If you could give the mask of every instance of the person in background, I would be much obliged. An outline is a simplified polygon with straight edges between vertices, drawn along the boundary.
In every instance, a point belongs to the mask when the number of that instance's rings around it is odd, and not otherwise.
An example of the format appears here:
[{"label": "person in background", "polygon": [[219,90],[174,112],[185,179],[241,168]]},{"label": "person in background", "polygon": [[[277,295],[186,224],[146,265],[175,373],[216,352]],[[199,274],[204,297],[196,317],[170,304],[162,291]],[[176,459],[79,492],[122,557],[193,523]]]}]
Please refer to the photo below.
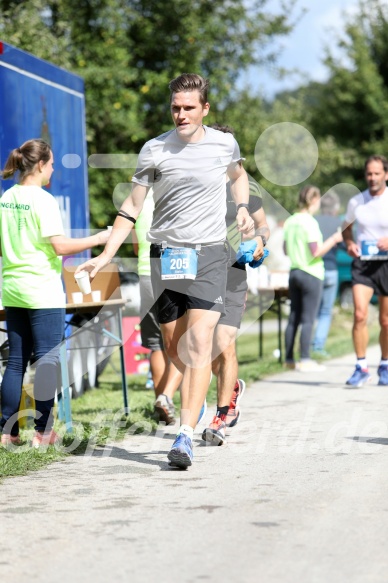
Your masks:
[{"label": "person in background", "polygon": [[[324,264],[321,257],[343,240],[341,233],[337,232],[322,242],[322,235],[317,220],[312,216],[320,209],[320,191],[316,186],[307,185],[299,192],[299,210],[285,221],[284,228],[285,251],[291,260],[291,268],[289,282],[289,294],[291,302],[289,319],[285,334],[286,354],[286,366],[297,369],[303,372],[318,372],[324,370],[324,366],[318,364],[310,358],[310,347],[314,322],[320,300],[324,277]],[[301,327],[300,342],[300,362],[296,363],[294,357],[294,347],[295,339],[299,326]]]},{"label": "person in background", "polygon": [[154,406],[155,413],[159,416],[159,420],[171,425],[175,423],[175,407],[173,401],[173,397],[181,382],[183,376],[168,357],[164,350],[161,330],[157,318],[155,302],[151,281],[150,250],[150,243],[145,237],[151,226],[154,207],[153,192],[151,188],[144,202],[143,208],[136,222],[135,228],[132,233],[135,254],[138,255],[138,273],[140,280],[140,315],[141,321],[140,326],[142,346],[150,350],[150,367],[156,399]]},{"label": "person in background", "polygon": [[4,193],[0,203],[0,229],[3,279],[2,302],[5,308],[9,348],[9,357],[1,388],[1,404],[2,412],[0,423],[2,445],[21,443],[19,434],[18,413],[22,392],[23,377],[33,351],[36,364],[34,384],[34,396],[36,407],[35,432],[31,443],[35,447],[56,443],[58,437],[53,428],[53,406],[57,383],[57,370],[60,344],[64,336],[65,297],[61,277],[62,264],[61,255],[75,254],[107,242],[110,232],[104,231],[85,238],[73,239],[65,236],[59,207],[55,198],[41,187],[49,183],[53,170],[54,159],[50,146],[41,139],[32,139],[11,151],[1,176],[6,179],[19,172],[19,182]]},{"label": "person in background", "polygon": [[[368,343],[368,307],[374,293],[378,296],[379,310],[381,359],[378,369],[379,385],[388,386],[388,190],[386,184],[388,177],[388,160],[383,156],[375,155],[368,158],[365,163],[365,176],[368,187],[365,191],[351,198],[348,204],[343,226],[344,240],[348,254],[354,258],[352,265],[352,287],[354,307],[353,342],[357,360],[355,370],[346,382],[347,386],[360,387],[370,380],[370,375],[366,355]],[[357,240],[352,229],[357,223]]]},{"label": "person in background", "polygon": [[289,273],[290,269],[290,259],[284,252],[284,219],[280,218],[276,220],[270,216],[266,216],[271,234],[271,238],[267,246],[269,253],[269,255],[265,262],[267,267],[270,272],[278,272]]},{"label": "person in background", "polygon": [[[236,205],[230,191],[230,182],[226,181],[226,221],[229,252],[227,268],[227,277],[225,303],[225,313],[220,316],[215,332],[213,345],[215,356],[212,363],[212,371],[217,377],[217,406],[216,413],[211,422],[202,433],[202,439],[214,445],[222,445],[225,440],[226,429],[234,427],[238,422],[241,414],[240,403],[246,387],[244,380],[238,378],[238,364],[236,350],[236,340],[245,307],[247,292],[247,284],[246,265],[237,263],[236,255],[242,238],[237,226],[236,217]],[[254,180],[249,178],[249,192],[248,211],[254,222],[254,229],[243,238],[255,240],[262,252],[270,235],[258,186]],[[212,128],[233,135],[233,130],[228,126],[213,124]]]},{"label": "person in background", "polygon": [[[336,256],[337,248],[336,245],[323,256],[324,268],[324,277],[322,293],[318,311],[316,327],[312,343],[312,352],[319,356],[328,357],[329,355],[325,350],[325,346],[331,323],[333,306],[338,293],[338,272]],[[318,223],[324,239],[326,239],[340,230],[342,222],[338,215],[340,207],[340,203],[338,195],[334,191],[330,191],[321,198],[321,213],[315,217]]]}]

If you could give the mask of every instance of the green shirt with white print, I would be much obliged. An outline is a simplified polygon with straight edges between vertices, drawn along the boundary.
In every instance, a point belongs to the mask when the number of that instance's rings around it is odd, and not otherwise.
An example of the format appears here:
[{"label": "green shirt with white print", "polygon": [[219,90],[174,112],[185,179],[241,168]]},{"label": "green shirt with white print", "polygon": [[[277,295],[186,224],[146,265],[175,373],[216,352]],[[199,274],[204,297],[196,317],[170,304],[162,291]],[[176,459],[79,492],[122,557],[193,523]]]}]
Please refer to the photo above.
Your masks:
[{"label": "green shirt with white print", "polygon": [[16,185],[6,191],[0,199],[0,230],[2,259],[2,302],[5,307],[20,307],[33,309],[65,307],[65,299],[61,277],[62,263],[61,257],[57,256],[49,239],[50,237],[64,234],[63,224],[58,203],[52,195],[38,186]]}]

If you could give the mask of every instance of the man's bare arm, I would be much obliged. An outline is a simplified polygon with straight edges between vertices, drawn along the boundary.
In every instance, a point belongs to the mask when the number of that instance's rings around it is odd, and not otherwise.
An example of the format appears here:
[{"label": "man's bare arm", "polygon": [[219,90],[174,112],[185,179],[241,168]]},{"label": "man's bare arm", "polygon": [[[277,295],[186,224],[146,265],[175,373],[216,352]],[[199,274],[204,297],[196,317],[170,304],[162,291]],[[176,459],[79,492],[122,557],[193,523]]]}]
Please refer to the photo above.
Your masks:
[{"label": "man's bare arm", "polygon": [[348,223],[344,222],[342,226],[342,232],[343,240],[346,246],[348,254],[353,257],[356,258],[360,256],[360,250],[358,244],[354,241],[353,234],[353,225]]},{"label": "man's bare arm", "polygon": [[[99,256],[89,260],[78,267],[75,274],[82,270],[86,270],[90,272],[91,279],[93,279],[98,272],[109,263],[125,240],[128,236],[134,226],[133,222],[121,216],[117,216],[114,222],[112,231],[104,250]],[[136,220],[141,212],[149,188],[138,184],[134,184],[131,194],[125,200],[120,210]]]},{"label": "man's bare arm", "polygon": [[254,255],[254,259],[257,260],[261,258],[264,252],[264,248],[262,236],[264,236],[267,241],[270,236],[270,230],[268,226],[266,216],[263,208],[260,208],[255,212],[250,215],[254,222],[254,226],[248,234],[243,236],[243,240],[256,240],[257,246]]},{"label": "man's bare arm", "polygon": [[[247,174],[241,163],[237,163],[228,169],[228,175],[230,179],[231,194],[236,205],[236,207],[240,204],[248,204],[249,200],[249,183]],[[237,220],[238,230],[244,234],[246,234],[253,228],[253,221],[250,217],[248,209],[241,207],[237,213]]]}]

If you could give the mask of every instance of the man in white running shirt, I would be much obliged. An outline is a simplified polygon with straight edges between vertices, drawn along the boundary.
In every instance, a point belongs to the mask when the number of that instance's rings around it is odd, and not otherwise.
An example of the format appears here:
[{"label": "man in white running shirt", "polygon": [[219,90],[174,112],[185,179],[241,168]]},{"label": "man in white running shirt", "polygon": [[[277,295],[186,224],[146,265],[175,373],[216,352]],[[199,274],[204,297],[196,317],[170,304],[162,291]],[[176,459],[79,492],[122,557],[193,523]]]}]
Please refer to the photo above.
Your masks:
[{"label": "man in white running shirt", "polygon": [[367,190],[351,198],[348,205],[344,223],[343,239],[347,247],[347,251],[354,259],[352,266],[352,284],[354,308],[353,341],[357,359],[355,371],[345,384],[349,386],[360,387],[371,379],[366,356],[368,341],[368,330],[367,326],[368,306],[374,293],[378,296],[379,308],[381,359],[378,369],[379,385],[388,385],[388,190],[386,183],[388,176],[388,162],[385,157],[376,155],[368,158],[365,164],[365,175],[368,186]]}]

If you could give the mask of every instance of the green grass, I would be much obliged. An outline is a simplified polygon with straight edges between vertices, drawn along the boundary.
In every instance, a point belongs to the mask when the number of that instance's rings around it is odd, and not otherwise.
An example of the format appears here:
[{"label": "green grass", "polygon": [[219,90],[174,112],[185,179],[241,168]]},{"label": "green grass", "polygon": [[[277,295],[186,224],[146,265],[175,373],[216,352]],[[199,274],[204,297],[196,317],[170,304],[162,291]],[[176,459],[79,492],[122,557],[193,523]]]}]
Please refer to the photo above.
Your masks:
[{"label": "green grass", "polygon": [[[118,356],[114,355],[112,366],[108,365],[100,379],[100,387],[84,394],[81,398],[72,401],[72,413],[74,425],[74,434],[64,434],[64,424],[57,422],[56,428],[63,436],[61,447],[51,446],[43,450],[31,449],[29,443],[33,432],[32,428],[21,430],[21,436],[25,445],[8,449],[0,448],[0,477],[23,475],[31,471],[37,470],[53,462],[61,460],[70,455],[81,455],[96,445],[103,445],[108,441],[118,439],[130,433],[151,432],[157,428],[157,421],[153,413],[154,392],[144,388],[145,378],[139,375],[128,376],[130,414],[126,418],[123,413],[123,399],[120,378],[118,371]],[[277,333],[269,333],[264,336],[262,360],[258,358],[258,334],[244,334],[239,337],[237,349],[239,362],[239,376],[249,383],[262,379],[269,375],[280,372],[283,367],[272,353],[277,347]],[[353,349],[351,336],[352,314],[336,309],[326,349],[334,357],[351,353]],[[369,327],[370,344],[378,343],[379,329],[374,309]],[[216,382],[213,377],[208,394],[208,404],[216,403]],[[179,395],[175,395],[175,404],[179,408]]]}]

